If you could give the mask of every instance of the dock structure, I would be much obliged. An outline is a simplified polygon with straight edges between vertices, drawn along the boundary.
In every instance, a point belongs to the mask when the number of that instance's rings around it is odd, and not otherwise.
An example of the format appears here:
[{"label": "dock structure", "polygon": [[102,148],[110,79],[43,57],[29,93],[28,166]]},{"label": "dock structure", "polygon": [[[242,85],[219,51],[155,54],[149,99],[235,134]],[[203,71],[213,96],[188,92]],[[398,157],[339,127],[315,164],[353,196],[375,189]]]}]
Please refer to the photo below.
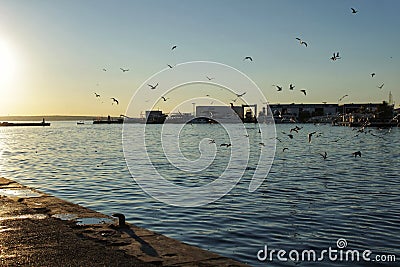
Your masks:
[{"label": "dock structure", "polygon": [[248,266],[239,262],[176,240],[140,227],[128,223],[124,227],[120,227],[114,218],[27,187],[8,179],[0,178],[0,241],[0,266]]}]

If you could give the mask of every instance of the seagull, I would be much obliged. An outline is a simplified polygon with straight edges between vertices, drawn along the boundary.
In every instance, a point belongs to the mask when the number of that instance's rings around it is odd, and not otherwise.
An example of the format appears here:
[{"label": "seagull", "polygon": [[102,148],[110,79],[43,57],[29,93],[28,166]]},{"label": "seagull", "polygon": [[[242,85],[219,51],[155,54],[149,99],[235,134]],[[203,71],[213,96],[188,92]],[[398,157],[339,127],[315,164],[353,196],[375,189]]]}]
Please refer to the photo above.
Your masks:
[{"label": "seagull", "polygon": [[252,57],[248,56],[246,56],[243,60],[243,61],[248,60],[253,61]]},{"label": "seagull", "polygon": [[276,137],[276,140],[280,142],[282,142],[280,138]]},{"label": "seagull", "polygon": [[351,154],[355,156],[353,157],[357,157],[357,156],[361,157],[361,151],[355,151],[357,152],[354,152]]},{"label": "seagull", "polygon": [[346,95],[345,95],[340,98],[339,98],[338,102],[339,102],[345,98],[346,97],[348,97],[347,93]]},{"label": "seagull", "polygon": [[341,59],[339,55],[339,52],[336,52],[336,55],[334,52],[333,55],[330,59],[333,61],[338,60],[336,59]]},{"label": "seagull", "polygon": [[293,139],[293,135],[292,134],[288,134],[288,137],[291,139]]},{"label": "seagull", "polygon": [[289,87],[290,90],[294,90],[295,86],[292,84],[290,84]]},{"label": "seagull", "polygon": [[213,77],[210,77],[206,76],[206,78],[210,81],[216,78]]},{"label": "seagull", "polygon": [[284,151],[289,149],[290,148],[284,147],[282,150],[282,152],[286,152]]},{"label": "seagull", "polygon": [[209,144],[215,144],[215,140],[213,139],[209,139]]},{"label": "seagull", "polygon": [[101,96],[100,95],[100,94],[94,93],[96,98]]},{"label": "seagull", "polygon": [[372,76],[370,77],[373,77],[377,74],[374,73],[369,74]]},{"label": "seagull", "polygon": [[165,101],[168,101],[166,100],[170,98],[167,98],[163,97],[165,96],[160,97]]},{"label": "seagull", "polygon": [[113,98],[109,98],[113,100],[114,103],[115,101],[118,106],[119,102],[117,99],[116,99],[112,97]]},{"label": "seagull", "polygon": [[311,132],[313,133],[308,133],[308,142],[311,143],[312,139],[312,135],[316,133],[317,132]]},{"label": "seagull", "polygon": [[274,86],[277,88],[277,91],[282,91],[282,87],[278,85],[271,85]]},{"label": "seagull", "polygon": [[359,11],[354,9],[354,8],[351,8],[353,14],[357,13]]},{"label": "seagull", "polygon": [[327,158],[327,153],[325,150],[324,154],[320,153],[319,153],[323,158],[325,161]]},{"label": "seagull", "polygon": [[237,94],[235,95],[239,98],[246,94],[246,92],[245,92],[241,94]]},{"label": "seagull", "polygon": [[118,227],[120,228],[124,228],[128,226],[126,225],[125,220],[125,216],[123,214],[119,213],[112,214],[113,217],[117,217],[119,221]]},{"label": "seagull", "polygon": [[298,40],[300,44],[300,45],[304,45],[306,48],[308,46],[306,42],[302,41],[300,38],[296,38],[296,40]]},{"label": "seagull", "polygon": [[263,142],[261,142],[258,144],[265,147],[265,143]]},{"label": "seagull", "polygon": [[232,145],[229,143],[224,143],[220,145],[220,147],[224,146],[229,147]]},{"label": "seagull", "polygon": [[297,132],[303,128],[303,127],[294,126],[296,127],[291,129],[290,128],[290,132],[295,131],[297,133],[299,133]]},{"label": "seagull", "polygon": [[148,86],[151,87],[149,88],[153,90],[156,89],[159,84],[157,82],[157,84],[153,86],[154,85],[148,84]]},{"label": "seagull", "polygon": [[101,70],[106,71],[108,71],[104,68]]},{"label": "seagull", "polygon": [[129,71],[129,69],[125,69],[121,68],[120,69],[123,73]]},{"label": "seagull", "polygon": [[173,46],[172,46],[171,50],[173,50],[177,48],[177,46],[175,45]]},{"label": "seagull", "polygon": [[384,83],[381,84],[383,85],[377,86],[379,89],[382,89],[384,85]]},{"label": "seagull", "polygon": [[305,94],[303,95],[306,95],[306,90],[305,89],[303,89],[301,90],[300,91]]}]

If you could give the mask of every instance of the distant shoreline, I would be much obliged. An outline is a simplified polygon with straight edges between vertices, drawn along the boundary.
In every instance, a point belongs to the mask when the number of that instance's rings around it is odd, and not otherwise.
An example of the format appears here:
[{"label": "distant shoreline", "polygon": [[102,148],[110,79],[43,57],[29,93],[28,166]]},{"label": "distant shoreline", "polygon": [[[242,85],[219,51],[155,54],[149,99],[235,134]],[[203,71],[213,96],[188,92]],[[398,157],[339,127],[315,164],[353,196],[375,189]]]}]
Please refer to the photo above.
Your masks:
[{"label": "distant shoreline", "polygon": [[92,120],[100,118],[107,118],[107,116],[80,116],[60,115],[52,115],[48,116],[44,115],[37,115],[33,116],[0,116],[0,122],[3,121],[42,121],[44,117],[45,121],[75,121]]}]

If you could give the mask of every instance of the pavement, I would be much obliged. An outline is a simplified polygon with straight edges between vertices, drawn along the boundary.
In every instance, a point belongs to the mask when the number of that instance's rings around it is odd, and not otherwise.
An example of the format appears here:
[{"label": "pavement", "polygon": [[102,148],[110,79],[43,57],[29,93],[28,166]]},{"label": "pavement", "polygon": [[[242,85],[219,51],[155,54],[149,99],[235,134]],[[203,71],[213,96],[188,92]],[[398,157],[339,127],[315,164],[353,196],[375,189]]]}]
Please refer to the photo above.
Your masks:
[{"label": "pavement", "polygon": [[0,266],[248,266],[239,262],[179,241],[137,226],[128,223],[126,227],[119,227],[116,219],[100,213],[24,186],[11,180],[0,177]]}]

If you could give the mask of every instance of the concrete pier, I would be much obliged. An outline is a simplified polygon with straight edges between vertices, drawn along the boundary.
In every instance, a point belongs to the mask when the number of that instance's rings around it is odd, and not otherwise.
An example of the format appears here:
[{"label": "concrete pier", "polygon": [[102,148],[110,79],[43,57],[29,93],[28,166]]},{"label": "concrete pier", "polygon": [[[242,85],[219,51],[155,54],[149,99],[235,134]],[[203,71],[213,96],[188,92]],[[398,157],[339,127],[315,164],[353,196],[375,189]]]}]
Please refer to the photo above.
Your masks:
[{"label": "concrete pier", "polygon": [[247,266],[241,263],[208,251],[195,247],[128,223],[126,227],[119,227],[117,219],[97,212],[27,187],[8,179],[0,178],[0,266]]}]

